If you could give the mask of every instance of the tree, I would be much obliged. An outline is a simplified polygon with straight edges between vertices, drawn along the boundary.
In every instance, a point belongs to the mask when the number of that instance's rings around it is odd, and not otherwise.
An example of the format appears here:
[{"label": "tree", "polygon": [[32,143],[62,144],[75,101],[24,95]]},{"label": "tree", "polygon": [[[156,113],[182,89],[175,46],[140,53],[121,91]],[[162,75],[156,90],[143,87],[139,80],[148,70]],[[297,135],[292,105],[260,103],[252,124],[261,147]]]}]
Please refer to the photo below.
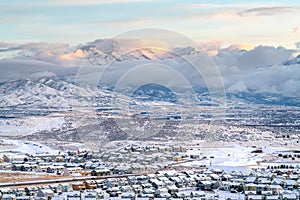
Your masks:
[{"label": "tree", "polygon": [[24,165],[22,165],[20,169],[20,171],[26,171],[26,169]]}]

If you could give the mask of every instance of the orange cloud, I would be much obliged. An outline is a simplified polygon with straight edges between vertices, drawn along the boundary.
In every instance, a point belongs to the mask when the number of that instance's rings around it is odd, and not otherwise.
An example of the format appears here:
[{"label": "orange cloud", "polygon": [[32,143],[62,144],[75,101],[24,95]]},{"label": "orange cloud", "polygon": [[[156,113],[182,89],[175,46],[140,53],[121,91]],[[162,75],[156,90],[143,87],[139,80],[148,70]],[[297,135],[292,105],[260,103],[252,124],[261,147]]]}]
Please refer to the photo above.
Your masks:
[{"label": "orange cloud", "polygon": [[248,44],[233,44],[235,45],[231,45],[225,49],[229,50],[227,51],[233,51],[238,49],[241,50],[250,50],[254,49],[254,45]]},{"label": "orange cloud", "polygon": [[298,32],[298,27],[294,27],[292,30],[292,33],[294,33]]}]

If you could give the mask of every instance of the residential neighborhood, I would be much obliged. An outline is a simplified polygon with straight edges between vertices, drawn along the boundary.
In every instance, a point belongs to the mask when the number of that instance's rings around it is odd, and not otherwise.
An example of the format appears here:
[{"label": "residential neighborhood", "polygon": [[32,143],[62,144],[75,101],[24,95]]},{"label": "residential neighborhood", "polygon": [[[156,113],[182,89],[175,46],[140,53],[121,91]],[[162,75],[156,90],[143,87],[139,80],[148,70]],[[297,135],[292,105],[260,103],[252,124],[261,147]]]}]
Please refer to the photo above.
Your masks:
[{"label": "residential neighborhood", "polygon": [[[223,154],[218,151],[209,154],[199,153],[199,148],[195,146],[164,145],[160,144],[154,145],[142,145],[127,145],[116,148],[110,148],[102,149],[97,152],[83,150],[52,153],[31,154],[13,154],[14,156],[3,155],[0,163],[1,173],[16,176],[21,174],[25,177],[34,176],[53,176],[48,181],[45,177],[44,181],[29,179],[19,180],[8,184],[4,182],[0,184],[1,195],[3,200],[60,199],[64,200],[105,199],[225,199],[270,200],[268,199],[296,200],[300,198],[300,173],[298,152],[279,150],[277,154],[263,154],[269,150],[255,147],[247,147],[248,164],[254,161],[248,160],[259,157],[264,159],[251,166],[243,167],[217,166],[225,155],[227,161],[238,158],[238,153],[231,156],[227,147],[220,150]],[[239,148],[241,152],[246,149]]]},{"label": "residential neighborhood", "polygon": [[225,172],[224,170],[209,168],[183,171],[167,170],[141,175],[129,175],[125,177],[117,178],[118,177],[101,179],[97,177],[93,180],[78,181],[69,183],[61,183],[37,186],[15,187],[0,187],[2,199],[6,200],[53,199],[71,200],[90,199],[184,199],[248,199],[257,200],[282,199],[295,200],[299,199],[300,191],[300,169],[260,169],[249,172],[241,172],[237,171]]}]

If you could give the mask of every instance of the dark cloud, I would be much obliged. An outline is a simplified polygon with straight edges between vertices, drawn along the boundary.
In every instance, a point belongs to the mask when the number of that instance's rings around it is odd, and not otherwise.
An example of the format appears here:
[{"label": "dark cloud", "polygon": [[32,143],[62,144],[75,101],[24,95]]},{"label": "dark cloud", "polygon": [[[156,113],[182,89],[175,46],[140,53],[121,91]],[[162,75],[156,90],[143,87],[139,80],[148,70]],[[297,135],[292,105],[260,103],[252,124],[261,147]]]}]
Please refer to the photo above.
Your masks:
[{"label": "dark cloud", "polygon": [[272,7],[258,7],[249,9],[239,12],[239,15],[242,16],[259,16],[270,15],[274,15],[286,13],[297,11],[300,11],[300,7],[294,6],[295,7],[289,6],[276,6]]},{"label": "dark cloud", "polygon": [[42,61],[35,60],[21,59],[3,59],[5,60],[0,60],[0,82],[18,79],[37,78],[39,78],[45,76],[62,76],[69,75],[76,72],[77,68],[66,68],[55,65],[54,64]]}]

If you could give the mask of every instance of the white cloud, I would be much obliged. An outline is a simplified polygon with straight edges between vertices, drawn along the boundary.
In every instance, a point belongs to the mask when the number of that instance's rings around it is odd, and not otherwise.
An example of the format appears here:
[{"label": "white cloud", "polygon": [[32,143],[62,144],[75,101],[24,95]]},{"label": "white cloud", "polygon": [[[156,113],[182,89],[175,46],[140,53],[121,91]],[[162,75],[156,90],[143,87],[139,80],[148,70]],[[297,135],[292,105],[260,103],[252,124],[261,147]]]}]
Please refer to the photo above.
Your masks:
[{"label": "white cloud", "polygon": [[30,74],[28,78],[39,79],[37,78],[48,77],[54,77],[58,75],[53,72],[47,71],[42,71],[44,72],[39,72],[31,74]]},{"label": "white cloud", "polygon": [[259,46],[249,51],[237,49],[231,51],[231,48],[222,50],[220,50],[218,55],[213,58],[217,65],[229,67],[235,66],[242,70],[253,70],[260,67],[273,65],[277,64],[281,64],[282,62],[292,58],[292,53],[293,55],[294,50],[289,50],[283,47],[277,47],[277,48],[269,46]]},{"label": "white cloud", "polygon": [[300,41],[298,42],[296,42],[295,45],[297,49],[300,49]]},{"label": "white cloud", "polygon": [[267,93],[282,94],[288,96],[299,96],[300,66],[298,65],[294,65],[286,66],[282,64],[285,61],[291,59],[295,51],[287,49],[283,47],[260,46],[248,51],[244,50],[228,48],[220,50],[218,55],[213,58],[220,70],[228,92],[232,92],[236,93],[244,91],[249,91],[261,93]]},{"label": "white cloud", "polygon": [[75,48],[75,50],[67,44],[63,43],[30,43],[18,45],[14,44],[8,44],[2,43],[4,44],[0,44],[0,57],[24,59],[29,59],[43,61],[57,65],[62,66],[78,66],[86,56],[84,51]]},{"label": "white cloud", "polygon": [[240,92],[244,92],[248,91],[248,89],[244,82],[240,81],[237,82],[230,86],[227,90],[227,92],[233,93]]}]

